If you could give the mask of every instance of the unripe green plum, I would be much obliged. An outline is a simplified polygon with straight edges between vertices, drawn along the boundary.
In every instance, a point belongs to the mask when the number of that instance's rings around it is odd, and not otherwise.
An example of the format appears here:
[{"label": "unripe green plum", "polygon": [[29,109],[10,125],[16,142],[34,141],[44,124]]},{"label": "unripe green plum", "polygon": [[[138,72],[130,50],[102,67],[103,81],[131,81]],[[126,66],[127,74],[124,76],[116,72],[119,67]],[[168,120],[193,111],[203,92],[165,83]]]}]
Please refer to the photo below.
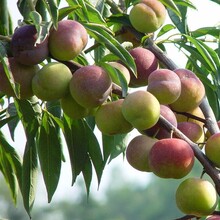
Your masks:
[{"label": "unripe green plum", "polygon": [[[165,128],[164,128],[162,124],[159,123],[159,120],[154,126],[150,128],[140,132],[145,134],[151,137],[154,137],[158,139],[171,138],[171,131],[169,131]],[[167,120],[174,126],[176,127],[177,126],[177,122],[176,117],[172,110],[167,106],[165,105],[160,105],[160,115],[161,115]]]},{"label": "unripe green plum", "polygon": [[157,139],[149,137],[145,135],[139,135],[135,137],[129,142],[126,152],[126,157],[129,164],[134,168],[140,171],[151,172],[148,159],[149,152],[152,146],[156,143]]},{"label": "unripe green plum", "polygon": [[[129,71],[125,66],[118,62],[109,62],[110,65],[120,71],[124,77],[127,83],[128,85],[130,81],[130,75]],[[118,85],[121,85],[119,78],[119,77],[117,78],[112,78],[112,81]]]},{"label": "unripe green plum", "polygon": [[158,176],[162,178],[171,178],[178,179],[182,178],[188,174],[191,170],[194,164],[194,153],[189,144],[185,141],[181,139],[173,138],[170,138],[166,139],[158,140],[152,147],[149,153],[149,161],[150,167],[153,173]]},{"label": "unripe green plum", "polygon": [[146,86],[148,83],[148,78],[151,73],[155,70],[158,69],[158,61],[154,54],[149,50],[141,47],[136,47],[138,48],[131,49],[129,52],[134,59],[137,69],[137,76],[134,76],[134,74],[130,72],[130,75],[131,77],[129,86],[134,88],[137,87]]},{"label": "unripe green plum", "polygon": [[[33,96],[32,85],[32,79],[36,73],[39,69],[39,65],[30,66],[24,65],[17,62],[15,60],[12,56],[8,59],[9,65],[9,67],[12,73],[15,83],[19,84],[20,88],[20,97],[17,98],[25,99],[29,98]],[[10,97],[11,96],[15,97],[15,94],[11,86],[7,77],[4,69],[2,63],[0,63],[0,91],[4,94]]]},{"label": "unripe green plum", "polygon": [[133,128],[133,127],[124,117],[121,110],[123,101],[125,100],[121,99],[120,99],[112,102],[107,102],[100,106],[98,110],[96,111],[95,116],[95,120],[96,124],[99,129],[103,134],[110,135],[121,134],[130,132]]},{"label": "unripe green plum", "polygon": [[107,99],[111,91],[112,87],[112,81],[110,77],[106,71],[102,68],[98,66],[94,65],[89,65],[91,66],[85,66],[75,71],[70,82],[70,86],[69,86],[72,97],[81,105],[86,108],[95,108],[99,106],[104,103]]},{"label": "unripe green plum", "polygon": [[22,64],[27,65],[33,65],[38,64],[45,60],[48,56],[49,52],[48,45],[48,37],[47,37],[40,43],[36,43],[38,36],[37,31],[34,25],[25,25],[18,28],[13,35],[11,41],[11,50],[14,57],[16,61]]},{"label": "unripe green plum", "polygon": [[199,106],[203,99],[205,95],[205,88],[201,81],[200,80],[192,71],[185,69],[177,69],[173,71],[179,76],[179,77],[181,81],[181,93],[178,99],[170,105],[171,109],[176,110],[174,111],[186,112],[191,110],[194,109]]},{"label": "unripe green plum", "polygon": [[67,95],[61,98],[60,103],[61,103],[61,107],[64,113],[68,116],[73,119],[78,119],[83,118],[89,115],[90,111],[89,109],[83,107],[76,102],[70,94]]},{"label": "unripe green plum", "polygon": [[42,100],[47,101],[57,100],[63,97],[68,93],[69,87],[69,83],[72,77],[72,74],[69,68],[65,65],[61,63],[57,62],[52,62],[45,65],[37,72],[33,78],[32,82],[32,86],[33,92],[38,98]]},{"label": "unripe green plum", "polygon": [[153,94],[158,100],[161,104],[170,104],[177,100],[179,97],[181,93],[181,83],[180,79],[176,73],[168,69],[157,69],[150,74],[148,78],[148,85],[147,90]]},{"label": "unripe green plum", "polygon": [[184,213],[188,215],[194,215],[198,217],[206,216],[211,214],[215,209],[217,205],[218,201],[216,190],[212,183],[206,180],[197,178],[187,178],[181,183],[177,189],[176,194],[176,202],[179,209]]},{"label": "unripe green plum", "polygon": [[216,133],[216,134],[211,135],[208,139],[205,146],[205,153],[209,160],[213,162],[215,166],[219,167],[220,169],[220,156],[219,158],[220,152],[220,133]]},{"label": "unripe green plum", "polygon": [[53,28],[52,29],[49,36],[49,50],[51,54],[54,58],[59,60],[66,61],[74,59],[76,56],[80,54],[87,44],[88,40],[88,35],[86,30],[83,25],[82,26],[79,22],[72,20],[63,20],[58,22],[58,27],[57,29]]},{"label": "unripe green plum", "polygon": [[129,19],[133,27],[138,31],[142,33],[149,33],[154,32],[160,28],[163,24],[165,22],[166,14],[166,9],[165,7],[160,1],[156,0],[140,0],[134,5],[129,14]]},{"label": "unripe green plum", "polygon": [[159,118],[160,114],[160,105],[157,99],[150,93],[146,91],[140,90],[129,94],[126,96],[122,105],[122,113],[127,121],[129,121],[136,129],[140,130],[144,130],[149,128],[155,125],[157,122]]}]

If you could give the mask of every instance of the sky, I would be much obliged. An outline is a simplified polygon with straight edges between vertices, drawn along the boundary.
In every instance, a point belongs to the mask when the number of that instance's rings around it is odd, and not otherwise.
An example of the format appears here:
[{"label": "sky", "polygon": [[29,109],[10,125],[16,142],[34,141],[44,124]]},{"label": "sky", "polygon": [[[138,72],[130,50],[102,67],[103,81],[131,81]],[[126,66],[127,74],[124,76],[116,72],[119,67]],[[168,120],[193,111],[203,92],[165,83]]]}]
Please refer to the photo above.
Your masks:
[{"label": "sky", "polygon": [[[131,167],[124,158],[121,156],[111,162],[106,168],[104,172],[99,190],[97,192],[97,183],[96,178],[94,175],[92,186],[92,193],[97,197],[102,198],[105,189],[111,181],[112,177],[112,169],[116,170],[116,172],[120,172],[124,179],[133,182],[137,185],[144,186],[149,182],[151,175],[137,171]],[[189,22],[191,30],[206,26],[211,26],[215,25],[220,22],[219,5],[218,7],[213,3],[207,0],[192,0],[192,3],[197,6],[197,10],[190,10],[188,17]],[[56,192],[52,201],[53,202],[68,198],[76,198],[78,187],[71,187],[71,170],[69,165],[68,156],[66,156],[67,162],[62,164],[62,171],[59,184]],[[36,200],[36,204],[47,205],[47,199],[45,186],[44,186],[42,177],[40,174],[38,186],[39,184]],[[184,67],[185,63],[185,59],[176,49],[171,46],[168,46],[168,54],[179,67]],[[10,0],[10,4],[9,8],[11,12],[13,22],[22,18],[18,11],[16,7],[16,0]],[[24,134],[20,134],[20,128],[18,133],[17,131],[15,139],[17,140],[16,145],[12,142],[13,146],[23,146],[24,146],[25,138]],[[137,132],[131,132],[130,139],[138,134]],[[19,149],[22,154],[23,149],[24,148],[20,147]],[[169,17],[165,23],[170,23]],[[64,151],[65,155],[68,155],[66,151]],[[16,27],[16,22],[14,24]]]}]

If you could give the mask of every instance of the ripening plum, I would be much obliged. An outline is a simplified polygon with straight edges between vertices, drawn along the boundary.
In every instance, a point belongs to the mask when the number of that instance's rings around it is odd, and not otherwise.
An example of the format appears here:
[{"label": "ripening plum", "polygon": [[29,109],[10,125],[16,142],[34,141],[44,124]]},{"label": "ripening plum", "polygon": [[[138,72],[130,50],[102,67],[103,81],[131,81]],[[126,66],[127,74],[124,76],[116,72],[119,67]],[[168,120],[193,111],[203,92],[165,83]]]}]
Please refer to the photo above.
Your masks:
[{"label": "ripening plum", "polygon": [[58,27],[57,29],[53,28],[52,29],[49,36],[49,51],[53,58],[63,61],[73,60],[76,56],[80,54],[87,44],[88,40],[88,35],[86,30],[83,25],[76,21],[72,20],[62,20],[58,22]]},{"label": "ripening plum", "polygon": [[192,110],[199,106],[203,99],[205,95],[205,88],[203,84],[200,80],[192,71],[185,69],[177,69],[173,71],[179,76],[179,77],[181,81],[181,93],[178,99],[170,105],[171,109],[176,111],[185,112]]},{"label": "ripening plum", "polygon": [[132,8],[129,14],[129,18],[132,25],[136,30],[142,33],[149,33],[154,32],[160,28],[163,24],[165,22],[166,14],[166,9],[165,7],[160,1],[156,0],[138,0]]},{"label": "ripening plum", "polygon": [[141,47],[136,47],[138,48],[131,49],[129,52],[134,59],[137,69],[137,76],[134,76],[134,74],[130,72],[131,77],[129,86],[132,87],[137,87],[146,86],[148,83],[148,78],[151,73],[155,70],[158,69],[158,61],[154,54],[149,50]]},{"label": "ripening plum", "polygon": [[157,69],[150,74],[148,78],[148,83],[147,90],[153,94],[158,100],[161,104],[170,104],[177,100],[179,97],[181,93],[181,83],[180,79],[176,73],[168,69]]},{"label": "ripening plum", "polygon": [[34,25],[25,25],[20,27],[14,32],[14,33],[11,40],[11,50],[14,57],[16,61],[22,64],[27,65],[33,65],[38,64],[45,60],[48,56],[49,52],[48,45],[48,37],[44,37],[46,38],[40,43],[37,43],[38,34],[36,29]]},{"label": "ripening plum", "polygon": [[104,103],[107,99],[111,91],[112,87],[112,81],[110,77],[106,71],[102,68],[98,66],[94,65],[90,65],[88,66],[84,66],[79,69],[75,71],[70,82],[69,89],[70,89],[70,93],[75,100],[81,105],[86,108],[94,108],[99,106]]},{"label": "ripening plum", "polygon": [[126,150],[126,157],[129,164],[134,168],[140,171],[151,172],[148,159],[149,152],[152,146],[156,143],[157,139],[149,137],[145,135],[139,135],[135,137],[130,141]]},{"label": "ripening plum", "polygon": [[152,147],[149,153],[149,161],[150,167],[153,173],[158,176],[162,178],[169,178],[178,179],[182,178],[188,174],[191,170],[194,164],[194,153],[192,149],[189,144],[185,141],[181,139],[173,138],[170,138],[166,139],[158,140]]}]

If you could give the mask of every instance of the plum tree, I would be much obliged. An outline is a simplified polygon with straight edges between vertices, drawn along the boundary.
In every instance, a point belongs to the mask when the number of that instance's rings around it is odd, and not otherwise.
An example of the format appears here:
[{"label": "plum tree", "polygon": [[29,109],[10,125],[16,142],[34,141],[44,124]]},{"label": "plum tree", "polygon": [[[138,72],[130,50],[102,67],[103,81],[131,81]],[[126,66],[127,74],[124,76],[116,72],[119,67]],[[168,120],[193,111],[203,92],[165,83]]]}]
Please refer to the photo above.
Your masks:
[{"label": "plum tree", "polygon": [[166,17],[166,9],[162,3],[160,1],[156,0],[140,0],[133,6],[129,14],[129,18],[132,25],[136,30],[143,33],[147,33],[154,32],[160,28],[164,22]]},{"label": "plum tree", "polygon": [[[25,99],[29,98],[33,95],[32,86],[32,79],[36,73],[39,69],[40,68],[36,65],[32,66],[27,66],[19,63],[15,61],[16,60],[12,57],[8,59],[8,64],[10,68],[13,77],[14,82],[19,86],[18,98]],[[8,79],[2,63],[0,63],[0,82],[1,80],[0,87],[0,91],[4,94],[10,97],[11,96],[16,97],[16,95],[12,87],[11,86],[9,79]]]},{"label": "plum tree", "polygon": [[[81,173],[88,193],[95,172],[99,183],[106,165],[120,154],[125,154],[130,165],[139,170],[150,172],[163,178],[182,178],[189,173],[196,158],[203,168],[199,174],[202,179],[194,184],[198,191],[189,186],[196,196],[206,197],[207,188],[197,184],[207,176],[214,184],[216,192],[220,195],[220,188],[218,139],[220,114],[219,72],[220,68],[219,53],[219,27],[214,24],[196,29],[192,29],[188,13],[196,8],[194,2],[167,0],[142,0],[134,1],[126,0],[114,1],[110,0],[94,2],[85,0],[75,1],[66,1],[66,6],[62,7],[62,1],[40,1],[20,0],[16,5],[22,17],[14,28],[8,8],[5,0],[0,3],[0,102],[1,106],[0,117],[0,127],[8,126],[10,135],[2,129],[0,135],[0,170],[7,183],[14,201],[17,199],[17,193],[20,189],[25,209],[30,217],[35,198],[38,161],[42,172],[49,203],[58,187],[63,159],[68,153],[73,184]],[[198,207],[192,197],[177,202],[189,216],[184,216],[184,219],[190,219],[197,215],[214,215],[216,195],[210,191],[210,203],[199,197]],[[24,129],[26,140],[22,155],[18,153],[15,134],[20,123]],[[212,3],[219,7],[219,1],[213,0]],[[176,65],[176,61],[181,62],[181,69]],[[186,58],[184,65],[181,54]],[[179,197],[185,198],[181,191]],[[133,138],[134,132],[140,132]],[[174,46],[172,51],[168,44]],[[201,149],[201,141],[205,149]],[[202,17],[208,17],[203,12]],[[63,151],[63,146],[68,149]],[[194,176],[194,171],[189,174]],[[125,41],[132,43],[121,43]]]},{"label": "plum tree", "polygon": [[182,178],[188,174],[191,170],[194,164],[194,155],[193,151],[188,143],[181,139],[172,138],[168,138],[166,139],[158,140],[152,147],[149,153],[149,162],[150,168],[154,174],[162,178],[171,178],[178,179]]},{"label": "plum tree", "polygon": [[72,20],[63,20],[58,22],[58,26],[57,29],[53,28],[52,29],[49,35],[49,41],[48,39],[50,53],[54,58],[59,60],[66,61],[74,59],[85,47],[87,45],[88,39],[88,35],[86,30],[83,25],[82,26],[79,22]]},{"label": "plum tree", "polygon": [[176,191],[176,199],[177,205],[180,210],[186,214],[193,215],[197,216],[198,217],[210,215],[215,209],[217,205],[218,200],[217,195],[215,188],[212,184],[212,183],[206,180],[197,178],[187,178],[181,183],[180,184]]},{"label": "plum tree", "polygon": [[111,91],[112,85],[112,81],[110,77],[106,71],[102,68],[98,66],[94,65],[89,65],[91,66],[86,66],[82,67],[75,72],[74,73],[71,79],[69,87],[70,88],[70,92],[74,99],[81,105],[86,108],[94,108],[99,106],[104,103],[107,99]]},{"label": "plum tree", "polygon": [[69,83],[72,77],[72,74],[69,68],[65,65],[61,63],[57,62],[52,62],[43,66],[34,76],[32,80],[32,85],[33,93],[39,98],[45,101],[57,100],[63,97],[68,93],[69,89]]},{"label": "plum tree", "polygon": [[48,42],[48,38],[47,36],[40,42],[37,41],[38,37],[38,34],[36,29],[34,25],[25,25],[20,27],[14,32],[14,33],[11,40],[11,49],[13,56],[17,62],[18,62],[25,65],[35,65],[40,63],[45,60],[48,56],[49,55]]}]

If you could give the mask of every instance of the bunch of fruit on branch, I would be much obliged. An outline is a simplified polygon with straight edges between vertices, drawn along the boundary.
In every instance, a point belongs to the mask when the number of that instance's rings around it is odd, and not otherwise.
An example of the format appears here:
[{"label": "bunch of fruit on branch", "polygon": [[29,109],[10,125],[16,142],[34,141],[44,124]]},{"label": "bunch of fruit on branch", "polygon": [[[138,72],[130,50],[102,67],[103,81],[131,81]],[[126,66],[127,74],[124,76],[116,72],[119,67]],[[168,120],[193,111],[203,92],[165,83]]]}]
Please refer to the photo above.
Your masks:
[{"label": "bunch of fruit on branch", "polygon": [[[179,68],[172,70],[162,67],[154,53],[140,45],[129,50],[129,54],[133,57],[138,71],[134,74],[129,67],[129,63],[125,64],[118,60],[106,63],[117,71],[118,77],[114,77],[109,73],[107,68],[95,64],[84,66],[78,66],[72,71],[68,62],[77,57],[86,47],[89,39],[87,32],[83,25],[73,20],[64,19],[58,22],[57,30],[53,26],[45,39],[38,39],[38,34],[34,25],[26,24],[19,27],[15,30],[10,43],[11,53],[6,63],[10,69],[8,73],[2,63],[0,67],[0,91],[9,97],[13,96],[19,99],[28,99],[35,96],[43,102],[59,100],[64,114],[75,120],[93,116],[97,127],[104,135],[126,134],[135,129],[140,133],[129,142],[126,151],[126,157],[131,166],[140,171],[154,173],[157,177],[179,179],[187,176],[193,168],[195,159],[194,151],[188,142],[180,138],[173,131],[168,129],[160,121],[160,116],[162,116],[190,140],[198,145],[199,150],[203,151],[211,164],[218,169],[220,165],[220,133],[211,134],[204,129],[205,117],[199,107],[206,95],[204,86],[200,79],[190,70]],[[211,215],[217,207],[218,201],[218,195],[212,182],[199,177],[185,178],[176,190],[176,203],[180,210],[187,215],[193,215],[198,217]],[[161,2],[154,0],[142,0],[133,6],[129,15],[130,22],[137,31],[143,33],[152,33],[162,26],[166,17],[166,9]],[[122,81],[127,83],[129,89],[127,94],[123,95],[120,91]],[[148,24],[139,21],[148,20]],[[13,82],[9,82],[9,78],[13,79]]]}]

